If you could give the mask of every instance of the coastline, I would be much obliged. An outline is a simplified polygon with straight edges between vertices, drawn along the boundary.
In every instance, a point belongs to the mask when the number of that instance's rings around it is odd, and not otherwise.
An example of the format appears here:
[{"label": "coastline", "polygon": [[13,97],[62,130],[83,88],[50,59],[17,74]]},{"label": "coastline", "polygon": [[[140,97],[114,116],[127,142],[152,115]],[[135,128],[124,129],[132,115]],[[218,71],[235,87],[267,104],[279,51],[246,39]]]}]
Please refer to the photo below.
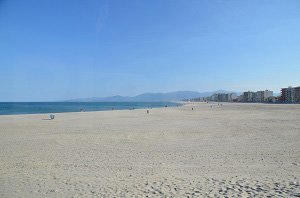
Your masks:
[{"label": "coastline", "polygon": [[[126,110],[149,109],[160,108],[164,108],[165,106],[172,107],[181,106],[182,104],[180,101],[176,102],[177,101],[152,102],[147,102],[0,102],[0,116],[5,115],[20,115],[43,114],[49,114],[72,113],[92,112],[105,111],[109,111]],[[68,110],[57,109],[52,111],[48,110],[39,110],[35,112],[31,112],[27,109],[28,112],[24,113],[16,112],[9,112],[6,114],[1,112],[1,107],[1,103],[4,104],[39,104],[43,109],[44,107],[43,105],[53,104],[56,105],[60,104],[64,104],[67,106],[71,104],[73,105],[73,109],[72,110],[66,109]],[[94,105],[93,109],[88,109],[82,108],[85,106],[90,107],[87,105],[91,105],[92,104],[99,105],[98,107]],[[102,107],[101,104],[110,104],[110,105]]]},{"label": "coastline", "polygon": [[[61,115],[69,115],[76,114],[80,115],[89,114],[106,113],[115,112],[126,112],[139,111],[143,110],[144,111],[148,109],[149,108],[137,108],[135,109],[123,109],[105,110],[99,110],[89,111],[85,111],[79,112],[81,111],[71,112],[62,112],[40,113],[36,113],[18,114],[0,114],[0,117],[10,116],[12,117],[16,116],[15,117],[33,116],[49,116],[50,114]],[[149,109],[150,110],[158,109],[162,109],[167,108],[165,107],[154,107]],[[172,106],[172,107],[166,107],[168,108],[177,108],[176,106]],[[185,105],[187,105],[186,103]],[[183,104],[182,106],[184,106]]]},{"label": "coastline", "polygon": [[194,103],[176,107],[160,108],[152,109],[148,115],[145,109],[66,113],[61,113],[53,120],[43,120],[46,114],[35,114],[0,116],[0,196],[7,197],[16,197],[21,195],[26,197],[89,196],[172,196],[176,197],[189,196],[276,196],[290,197],[299,195],[300,189],[300,174],[299,170],[300,158],[300,119],[300,105],[278,105],[225,103],[222,107],[215,104],[211,110],[210,104],[202,103]]}]

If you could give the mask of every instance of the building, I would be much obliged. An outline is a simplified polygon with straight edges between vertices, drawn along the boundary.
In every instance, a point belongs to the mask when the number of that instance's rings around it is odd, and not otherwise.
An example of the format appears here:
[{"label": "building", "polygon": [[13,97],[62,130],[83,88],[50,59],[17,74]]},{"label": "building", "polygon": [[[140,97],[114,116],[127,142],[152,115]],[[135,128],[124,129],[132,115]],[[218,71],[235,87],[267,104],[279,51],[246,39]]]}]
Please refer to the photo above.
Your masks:
[{"label": "building", "polygon": [[271,102],[273,99],[273,91],[266,90],[264,91],[257,91],[255,94],[255,96],[254,101],[257,102]]},{"label": "building", "polygon": [[242,101],[245,102],[254,102],[255,94],[254,92],[250,91],[246,92],[244,92],[243,95]]},{"label": "building", "polygon": [[244,96],[242,95],[239,96],[233,101],[238,102],[243,102]]},{"label": "building", "polygon": [[293,92],[293,88],[290,86],[287,88],[282,88],[281,91],[281,98],[282,102],[288,102],[286,103],[293,102],[294,99],[293,94],[294,96]]},{"label": "building", "polygon": [[214,94],[211,96],[209,98],[210,101],[223,102],[233,102],[233,100],[237,99],[237,97],[236,93],[217,93],[215,94]]},{"label": "building", "polygon": [[235,93],[228,93],[227,96],[227,100],[230,102],[235,101],[237,98],[237,94]]},{"label": "building", "polygon": [[266,91],[262,91],[252,92],[253,91],[244,92],[240,101],[245,102],[272,102],[273,100],[273,91],[265,90]]},{"label": "building", "polygon": [[296,87],[292,87],[290,86],[287,88],[282,88],[281,91],[281,98],[282,102],[287,103],[299,103],[300,101],[300,86]]},{"label": "building", "polygon": [[298,103],[300,103],[300,86],[296,87],[295,88],[295,93],[294,91],[295,97],[295,101]]}]

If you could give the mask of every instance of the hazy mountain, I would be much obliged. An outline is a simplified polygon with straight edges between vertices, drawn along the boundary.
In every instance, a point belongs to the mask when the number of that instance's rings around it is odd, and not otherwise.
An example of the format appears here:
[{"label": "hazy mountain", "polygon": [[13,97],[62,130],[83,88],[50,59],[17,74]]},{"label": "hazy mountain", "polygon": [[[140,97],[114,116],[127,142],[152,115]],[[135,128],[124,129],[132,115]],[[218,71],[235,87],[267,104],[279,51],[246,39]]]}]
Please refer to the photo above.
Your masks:
[{"label": "hazy mountain", "polygon": [[65,101],[66,102],[115,102],[136,101],[179,101],[185,99],[204,97],[210,96],[215,93],[230,93],[230,91],[222,90],[217,90],[219,91],[209,92],[205,92],[185,91],[181,91],[162,93],[146,93],[131,97],[126,97],[118,95],[109,97],[105,97],[99,98],[95,97],[89,98],[73,99]]},{"label": "hazy mountain", "polygon": [[64,102],[117,102],[128,101],[132,101],[132,97],[126,97],[118,95],[114,96],[108,97],[97,98],[97,97],[88,98],[84,98],[76,99],[67,100]]}]

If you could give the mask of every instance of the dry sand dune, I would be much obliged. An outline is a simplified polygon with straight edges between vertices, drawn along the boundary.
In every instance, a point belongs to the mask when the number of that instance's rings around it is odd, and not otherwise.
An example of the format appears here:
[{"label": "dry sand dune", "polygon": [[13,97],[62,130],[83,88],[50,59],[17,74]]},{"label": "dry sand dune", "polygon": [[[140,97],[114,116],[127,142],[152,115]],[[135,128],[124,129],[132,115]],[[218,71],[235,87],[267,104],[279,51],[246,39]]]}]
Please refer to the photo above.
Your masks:
[{"label": "dry sand dune", "polygon": [[56,114],[55,120],[46,120],[47,115],[26,115],[0,116],[0,197],[80,197],[84,196],[111,197],[170,197],[226,197],[257,196],[300,197],[300,105],[233,104],[224,103],[222,107],[214,103],[212,110],[209,103],[197,103],[179,107],[152,109],[148,115],[145,110],[69,113]]}]

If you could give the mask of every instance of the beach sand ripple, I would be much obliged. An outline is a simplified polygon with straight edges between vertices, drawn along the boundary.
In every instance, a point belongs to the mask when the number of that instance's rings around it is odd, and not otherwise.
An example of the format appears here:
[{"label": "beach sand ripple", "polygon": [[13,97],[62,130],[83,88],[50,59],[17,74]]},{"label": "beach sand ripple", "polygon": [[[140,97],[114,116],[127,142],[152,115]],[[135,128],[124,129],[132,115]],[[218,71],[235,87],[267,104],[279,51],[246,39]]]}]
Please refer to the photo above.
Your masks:
[{"label": "beach sand ripple", "polygon": [[55,114],[55,120],[44,120],[48,115],[22,115],[0,116],[0,197],[300,197],[300,105],[235,104],[225,103],[221,106],[202,103],[196,103],[178,107],[153,109],[147,114],[146,110],[68,113]]}]

